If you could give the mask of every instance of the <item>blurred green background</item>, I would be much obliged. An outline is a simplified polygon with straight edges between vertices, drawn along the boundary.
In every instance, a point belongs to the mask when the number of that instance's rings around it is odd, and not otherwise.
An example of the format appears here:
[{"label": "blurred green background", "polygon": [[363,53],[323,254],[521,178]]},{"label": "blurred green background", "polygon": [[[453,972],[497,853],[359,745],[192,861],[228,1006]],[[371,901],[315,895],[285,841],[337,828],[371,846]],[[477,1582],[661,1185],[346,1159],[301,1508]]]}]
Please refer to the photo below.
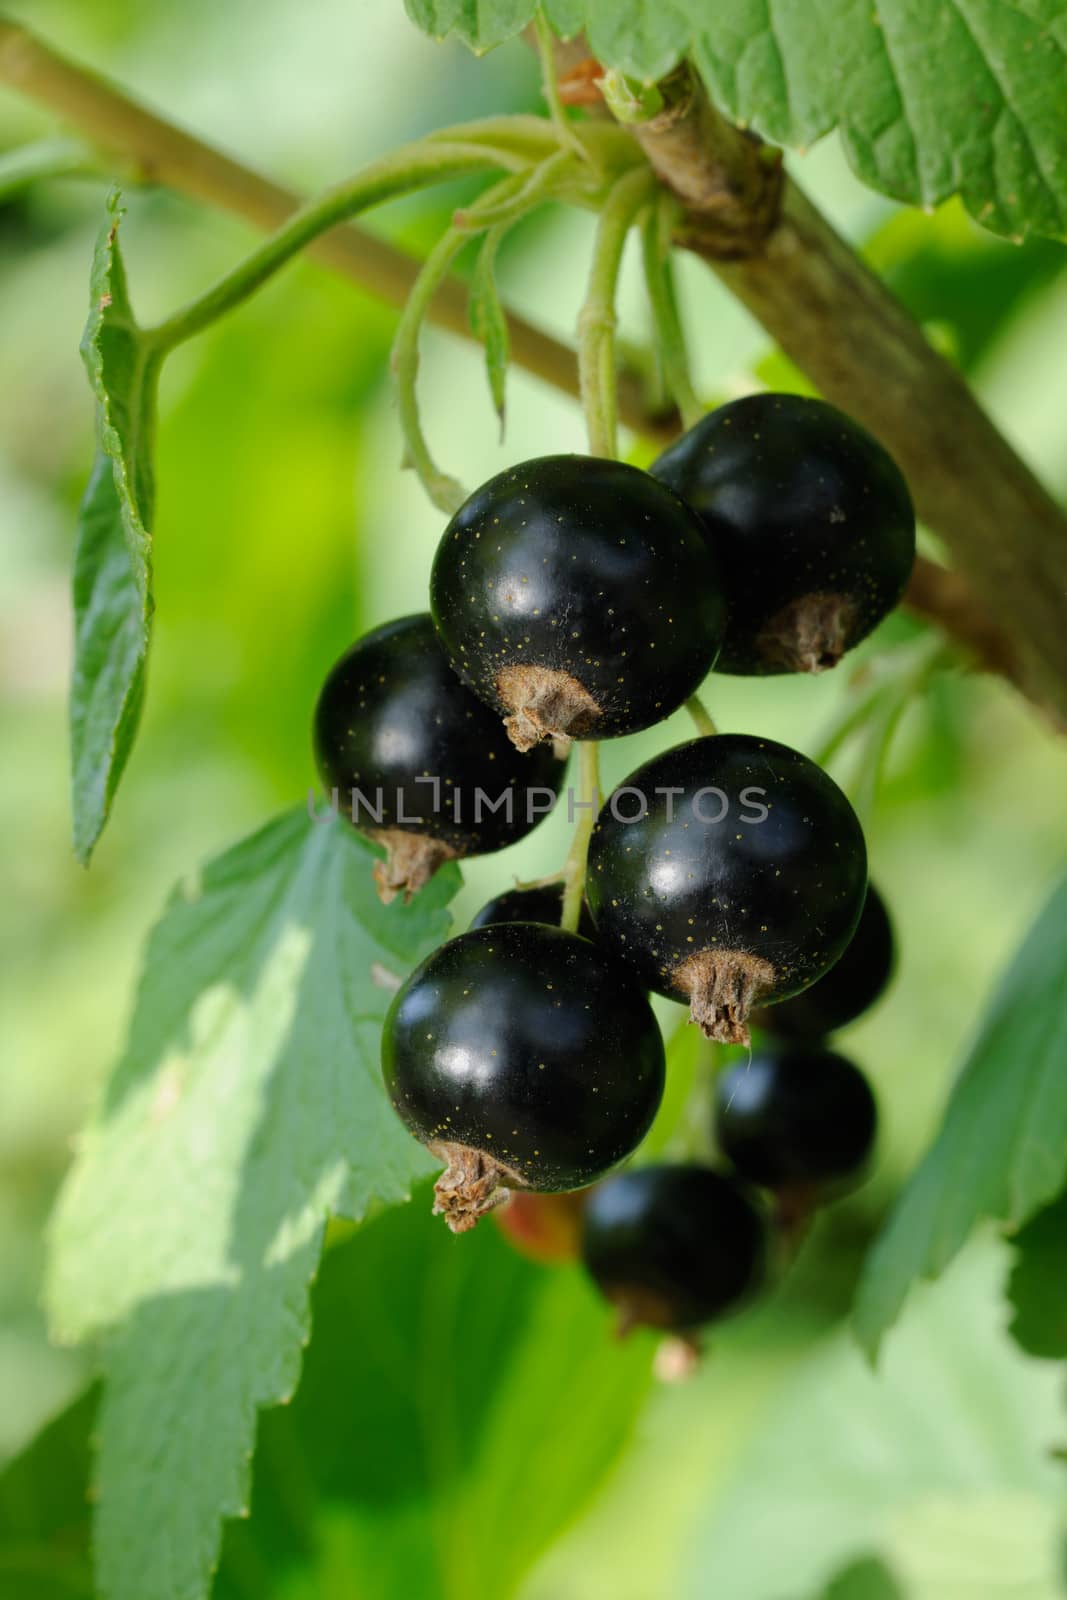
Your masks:
[{"label": "blurred green background", "polygon": [[[92,404],[77,352],[104,184],[67,178],[10,200],[0,209],[0,716],[3,734],[0,1043],[0,1464],[86,1382],[86,1357],[49,1347],[38,1305],[45,1219],[79,1126],[121,1040],[143,938],[175,877],[305,794],[312,777],[308,713],[326,668],[360,631],[425,603],[426,572],[442,521],[405,471],[386,369],[394,315],[312,265],[299,264],[168,366],[159,413],[156,636],[144,729],[91,872],[76,867],[70,850],[65,699],[70,653],[68,577],[75,511],[92,453]],[[892,906],[901,942],[900,970],[889,999],[847,1039],[880,1091],[884,1131],[877,1175],[821,1222],[789,1281],[769,1302],[724,1329],[694,1385],[655,1391],[621,1464],[592,1508],[526,1580],[525,1600],[643,1600],[668,1595],[799,1600],[854,1556],[883,1551],[910,1596],[1060,1596],[1057,1471],[1048,1452],[1062,1437],[1062,1373],[1017,1354],[1003,1332],[1004,1247],[979,1241],[939,1287],[918,1297],[877,1387],[839,1333],[860,1253],[933,1126],[992,979],[1019,941],[1063,856],[1067,758],[1032,712],[1000,684],[951,674],[907,714],[869,825],[873,872]],[[409,24],[398,0],[229,0],[38,0],[8,9],[66,52],[105,72],[176,120],[303,191],[325,185],[388,146],[454,119],[539,105],[535,61],[516,45],[477,62],[458,46],[435,47]],[[831,141],[792,163],[795,173],[961,363],[1006,433],[1058,493],[1067,494],[1067,257],[1052,243],[1015,248],[983,234],[952,204],[932,216],[904,213],[861,188]],[[501,444],[476,348],[434,332],[426,340],[421,386],[427,430],[440,463],[471,484],[523,456],[584,446],[578,407],[515,370],[510,378],[507,437]],[[236,259],[253,240],[245,226],[162,192],[129,190],[124,242],[134,304],[147,319],[172,308]],[[813,751],[853,684],[916,630],[896,618],[840,672],[814,682],[711,680],[705,696],[722,726],[761,731]],[[569,340],[582,291],[590,219],[545,212],[506,241],[500,272],[509,302]],[[711,400],[743,391],[774,370],[765,338],[696,261],[682,261],[679,274],[700,392]],[[566,819],[559,815],[510,853],[470,866],[458,920],[511,880],[553,870],[565,851]],[[375,218],[373,225],[413,249],[425,248],[456,198],[442,193]],[[53,131],[51,121],[0,94],[0,148]],[[672,728],[606,747],[606,775],[615,780],[673,735]],[[647,331],[640,284],[630,260],[622,300],[623,335],[639,341]],[[866,759],[860,747],[835,769],[847,786]]]}]

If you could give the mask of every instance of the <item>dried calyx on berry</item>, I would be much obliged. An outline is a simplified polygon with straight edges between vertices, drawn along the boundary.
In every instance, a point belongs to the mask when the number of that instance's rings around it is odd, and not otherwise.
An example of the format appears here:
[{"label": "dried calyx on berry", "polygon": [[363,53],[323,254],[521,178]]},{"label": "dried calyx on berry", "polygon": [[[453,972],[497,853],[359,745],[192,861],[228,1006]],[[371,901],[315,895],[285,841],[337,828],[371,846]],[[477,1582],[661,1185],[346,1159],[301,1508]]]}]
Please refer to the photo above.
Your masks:
[{"label": "dried calyx on berry", "polygon": [[576,455],[535,458],[489,479],[457,512],[440,541],[431,578],[431,611],[446,654],[465,684],[503,716],[512,741],[523,751],[551,738],[609,738],[648,728],[668,715],[695,691],[713,664],[721,643],[725,609],[716,563],[694,513],[669,488],[635,467],[611,460]]},{"label": "dried calyx on berry", "polygon": [[870,633],[901,599],[915,560],[915,517],[904,476],[879,442],[842,412],[818,399],[771,393],[740,398],[709,413],[657,459],[650,471],[680,494],[697,512],[720,564],[729,604],[726,636],[717,667],[722,672],[746,675],[825,670]]},{"label": "dried calyx on berry", "polygon": [[361,638],[331,669],[314,712],[314,747],[322,782],[337,795],[337,806],[362,832],[385,848],[387,858],[374,869],[381,899],[388,902],[400,893],[409,899],[446,860],[492,852],[523,838],[553,806],[566,768],[547,745],[526,760],[517,753],[491,711],[462,685],[447,663],[428,613],[395,620]]},{"label": "dried calyx on berry", "polygon": [[673,1333],[688,1333],[737,1307],[755,1291],[763,1276],[766,1253],[766,1229],[763,1216],[738,1182],[701,1164],[645,1166],[617,1175],[594,1187],[583,1211],[582,1260],[603,1295],[617,1308],[620,1333],[640,1324]]},{"label": "dried calyx on berry", "polygon": [[596,943],[549,925],[525,922],[478,927],[446,943],[418,967],[395,996],[383,1031],[383,1073],[391,1103],[410,1131],[447,1167],[436,1186],[436,1209],[456,1232],[472,1227],[511,1187],[559,1193],[587,1186],[632,1153],[649,1128],[662,1097],[665,1070],[662,1040],[648,1000],[636,986],[621,982],[617,966]]},{"label": "dried calyx on berry", "polygon": [[866,890],[866,852],[862,829],[848,800],[831,778],[803,754],[770,740],[743,734],[718,734],[675,747],[646,763],[609,797],[599,815],[590,845],[587,894],[600,941],[623,958],[646,986],[674,999],[688,998],[692,1017],[710,1038],[729,1043],[749,1042],[748,1019],[752,1006],[796,994],[827,972],[845,949],[858,922]]}]

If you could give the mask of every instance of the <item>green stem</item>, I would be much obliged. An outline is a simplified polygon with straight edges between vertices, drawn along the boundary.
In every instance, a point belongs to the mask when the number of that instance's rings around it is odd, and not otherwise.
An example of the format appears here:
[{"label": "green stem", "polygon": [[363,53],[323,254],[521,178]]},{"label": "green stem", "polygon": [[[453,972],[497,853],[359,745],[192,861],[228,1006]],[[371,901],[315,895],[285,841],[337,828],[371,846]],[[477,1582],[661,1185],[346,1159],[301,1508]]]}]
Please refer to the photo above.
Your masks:
[{"label": "green stem", "polygon": [[694,694],[687,699],[685,706],[699,734],[706,737],[712,737],[717,736],[719,729],[698,695]]},{"label": "green stem", "polygon": [[646,123],[664,110],[665,104],[664,96],[657,84],[644,82],[628,76],[617,69],[610,69],[599,79],[599,87],[604,101],[614,118],[624,126]]},{"label": "green stem", "polygon": [[599,749],[596,741],[581,741],[578,745],[579,767],[579,800],[585,807],[580,814],[564,868],[564,892],[561,925],[566,931],[577,932],[584,896],[588,847],[595,822],[599,799]]},{"label": "green stem", "polygon": [[574,155],[567,150],[557,150],[542,161],[527,175],[523,175],[520,187],[509,191],[511,197],[493,204],[478,202],[453,214],[453,226],[458,229],[482,229],[498,223],[509,224],[517,220],[536,205],[555,196],[560,186],[560,180],[574,168]]},{"label": "green stem", "polygon": [[882,676],[852,704],[845,707],[838,720],[833,723],[812,758],[819,765],[825,767],[858,730],[867,723],[885,715],[887,702],[907,701],[913,695],[922,690],[930,675],[955,659],[955,651],[939,636],[931,640],[925,637],[915,649],[906,651],[911,658],[903,670],[897,669],[890,678]]},{"label": "green stem", "polygon": [[854,808],[864,828],[868,829],[872,820],[890,749],[899,725],[910,702],[910,696],[903,694],[887,698],[878,715],[867,724],[867,737],[861,749],[858,776],[852,789],[851,797]]},{"label": "green stem", "polygon": [[505,151],[533,162],[543,159],[567,143],[591,166],[619,175],[637,165],[646,166],[644,154],[629,133],[612,122],[588,120],[580,123],[566,122],[567,137],[563,138],[557,124],[545,117],[533,114],[506,114],[454,125],[426,135],[424,143],[440,141],[485,144],[499,151]]},{"label": "green stem", "polygon": [[635,218],[655,188],[655,180],[649,168],[642,166],[625,174],[612,187],[599,218],[586,297],[579,318],[579,382],[591,454],[612,458],[617,455],[617,379],[615,349],[615,296],[625,242]]},{"label": "green stem", "polygon": [[417,377],[419,362],[418,341],[429,305],[439,285],[447,275],[454,259],[470,238],[470,233],[449,229],[443,234],[427,257],[416,279],[397,328],[391,358],[400,424],[405,447],[405,463],[414,469],[432,503],[450,517],[466,499],[466,492],[458,480],[438,468],[429,449],[421,423],[417,395]]},{"label": "green stem", "polygon": [[852,792],[853,805],[862,822],[866,827],[872,818],[893,741],[904,714],[917,697],[924,693],[932,677],[952,660],[953,654],[939,637],[920,646],[911,669],[897,677],[889,684],[876,714],[870,717],[859,767],[859,775]]},{"label": "green stem", "polygon": [[565,872],[561,869],[556,872],[534,880],[515,880],[515,889],[519,891],[528,891],[556,885],[562,883]]},{"label": "green stem", "polygon": [[[460,219],[444,232],[420,269],[399,321],[391,355],[400,420],[408,461],[417,473],[432,503],[450,517],[467,496],[460,482],[436,467],[422,427],[417,396],[420,335],[432,301],[457,255],[475,234],[499,225],[501,218],[514,219],[547,198],[553,178],[558,175],[560,156],[566,165],[573,164],[573,157],[558,151],[531,174],[525,172],[506,177],[460,214]],[[540,185],[531,180],[541,175]]]},{"label": "green stem", "polygon": [[678,311],[670,251],[672,234],[677,222],[679,207],[673,197],[665,191],[642,221],[642,254],[646,287],[653,316],[657,349],[667,392],[677,406],[685,428],[692,427],[705,411],[692,386],[685,340]]},{"label": "green stem", "polygon": [[[632,222],[647,200],[655,181],[648,168],[633,169],[613,184],[599,217],[587,293],[579,318],[579,382],[591,454],[611,458],[617,456],[617,378],[615,358],[615,295],[624,247]],[[564,870],[564,897],[561,927],[577,932],[584,895],[587,856],[599,794],[599,753],[596,741],[579,741],[579,798],[586,806],[577,823]]]},{"label": "green stem", "polygon": [[527,162],[542,160],[559,148],[558,129],[541,115],[521,113],[493,116],[456,124],[428,133],[421,142],[432,144],[443,142],[486,145],[497,151],[507,151]]},{"label": "green stem", "polygon": [[846,708],[842,715],[830,728],[812,758],[820,767],[826,767],[855,731],[872,716],[879,703],[891,692],[891,683],[880,682],[865,693],[852,705]]},{"label": "green stem", "polygon": [[428,140],[402,147],[382,158],[302,208],[268,239],[206,292],[154,328],[146,330],[159,350],[166,351],[189,339],[249,297],[275,273],[319,235],[374,206],[427,185],[497,165],[519,173],[528,170],[529,159],[498,149],[471,143]]},{"label": "green stem", "polygon": [[501,303],[496,278],[496,259],[500,244],[508,229],[508,223],[495,223],[486,229],[482,237],[468,293],[468,318],[470,327],[482,345],[489,391],[499,422],[501,444],[505,435],[506,393],[510,351],[508,324]]},{"label": "green stem", "polygon": [[561,143],[566,144],[586,161],[590,159],[589,152],[576,133],[568,118],[560,95],[556,62],[555,37],[543,10],[539,7],[535,19],[535,27],[542,74],[542,92],[550,117]]}]

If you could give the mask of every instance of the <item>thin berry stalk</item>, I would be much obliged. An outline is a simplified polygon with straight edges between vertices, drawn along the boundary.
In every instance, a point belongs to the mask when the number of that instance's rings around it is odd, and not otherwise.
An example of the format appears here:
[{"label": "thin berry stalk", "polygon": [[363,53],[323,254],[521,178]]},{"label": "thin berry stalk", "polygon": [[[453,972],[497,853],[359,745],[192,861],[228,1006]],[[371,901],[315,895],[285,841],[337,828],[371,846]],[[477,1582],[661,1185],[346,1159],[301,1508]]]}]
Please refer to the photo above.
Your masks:
[{"label": "thin berry stalk", "polygon": [[649,168],[641,166],[617,180],[607,198],[599,218],[586,297],[579,316],[579,383],[591,454],[612,458],[618,455],[617,434],[618,401],[615,338],[616,319],[615,298],[623,251],[631,227],[655,190],[655,180]]},{"label": "thin berry stalk", "polygon": [[686,709],[699,734],[704,737],[712,737],[718,734],[718,728],[699,695],[693,694],[686,702]]},{"label": "thin berry stalk", "polygon": [[579,802],[585,807],[580,812],[564,870],[564,892],[561,925],[567,931],[576,932],[579,925],[584,895],[588,849],[599,803],[599,747],[596,741],[581,741],[578,746],[579,772]]}]

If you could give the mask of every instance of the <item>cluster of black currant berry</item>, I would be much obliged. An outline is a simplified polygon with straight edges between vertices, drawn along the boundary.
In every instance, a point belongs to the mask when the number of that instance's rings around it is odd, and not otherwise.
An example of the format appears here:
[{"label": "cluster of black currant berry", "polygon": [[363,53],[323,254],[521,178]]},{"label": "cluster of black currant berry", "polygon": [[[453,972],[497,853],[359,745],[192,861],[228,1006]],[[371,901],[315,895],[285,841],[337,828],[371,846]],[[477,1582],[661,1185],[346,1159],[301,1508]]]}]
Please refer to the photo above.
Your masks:
[{"label": "cluster of black currant berry", "polygon": [[[726,1174],[700,1163],[649,1165],[611,1176],[590,1190],[565,1236],[605,1296],[618,1308],[620,1328],[642,1323],[691,1341],[697,1329],[748,1299],[764,1279],[771,1225],[794,1238],[815,1207],[840,1193],[861,1175],[871,1153],[877,1126],[877,1106],[866,1077],[852,1062],[827,1047],[827,1036],[868,1010],[889,983],[894,959],[892,927],[883,901],[872,884],[855,935],[840,960],[807,990],[753,1018],[770,1036],[753,1056],[734,1065],[716,1081],[713,1140],[733,1171]],[[769,1215],[753,1196],[753,1189],[767,1190],[775,1202]],[[537,1227],[525,1218],[527,1240]]]},{"label": "cluster of black currant berry", "polygon": [[[604,801],[590,839],[584,902],[560,883],[503,894],[417,968],[397,993],[383,1029],[383,1073],[392,1105],[444,1167],[434,1205],[455,1232],[469,1228],[509,1190],[564,1194],[593,1184],[635,1151],[657,1113],[664,1085],[664,1048],[646,991],[685,1001],[708,1038],[747,1045],[752,1010],[805,1041],[801,1049],[763,1053],[725,1078],[717,1131],[737,1178],[694,1166],[637,1168],[596,1187],[584,1208],[585,1260],[609,1294],[626,1280],[628,1316],[668,1327],[692,1327],[739,1298],[759,1273],[765,1223],[739,1179],[775,1188],[822,1185],[856,1169],[873,1136],[873,1101],[855,1068],[807,1041],[824,1036],[856,1001],[852,935],[878,918],[881,902],[868,893],[865,838],[848,800],[827,774],[799,752],[757,735],[707,733],[651,759]],[[464,502],[444,532],[433,564],[429,613],[399,620],[361,639],[329,673],[315,712],[315,743],[321,778],[386,854],[375,870],[382,898],[415,893],[442,862],[502,848],[533,828],[559,795],[569,745],[648,729],[692,698],[710,669],[745,674],[824,670],[867,634],[900,599],[914,559],[914,515],[903,477],[878,443],[836,409],[812,399],[763,394],[729,404],[707,415],[646,472],[616,461],[571,455],[530,460],[493,478]],[[681,1266],[706,1260],[703,1276]]]},{"label": "cluster of black currant berry", "polygon": [[[730,1171],[693,1161],[644,1165],[609,1176],[583,1192],[557,1195],[516,1193],[497,1217],[511,1243],[535,1260],[553,1264],[580,1259],[603,1294],[616,1308],[620,1331],[643,1324],[674,1337],[665,1348],[664,1375],[685,1375],[699,1328],[748,1301],[765,1280],[773,1232],[792,1245],[817,1206],[839,1195],[864,1173],[878,1125],[875,1099],[861,1070],[826,1045],[829,1036],[871,1008],[889,983],[895,959],[892,927],[882,896],[871,884],[856,933],[839,961],[807,990],[752,1018],[765,1036],[755,1054],[731,1067],[717,1079],[711,1135]],[[476,924],[558,914],[559,898],[541,890],[505,894],[482,909]],[[770,1208],[759,1201],[760,1189],[771,1198]]]}]

